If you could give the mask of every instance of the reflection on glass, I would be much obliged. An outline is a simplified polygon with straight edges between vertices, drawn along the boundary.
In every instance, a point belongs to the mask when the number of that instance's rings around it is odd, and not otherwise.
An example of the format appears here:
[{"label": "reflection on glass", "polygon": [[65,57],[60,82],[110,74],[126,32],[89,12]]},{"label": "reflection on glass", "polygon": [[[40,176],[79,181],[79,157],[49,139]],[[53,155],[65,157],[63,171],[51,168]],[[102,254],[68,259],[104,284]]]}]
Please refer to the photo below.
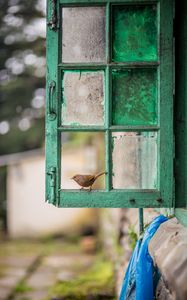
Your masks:
[{"label": "reflection on glass", "polygon": [[65,71],[63,79],[63,93],[62,116],[62,125],[103,125],[104,121],[104,93],[103,89],[104,81],[104,72],[79,72]]},{"label": "reflection on glass", "polygon": [[105,61],[105,47],[106,43],[105,38],[105,7],[68,7],[62,9],[62,61],[67,63],[86,62],[101,62]]},{"label": "reflection on glass", "polygon": [[112,156],[113,162],[113,189],[157,189],[157,132],[143,132],[139,133],[135,132],[118,132],[112,134],[113,148],[113,152]]},{"label": "reflection on glass", "polygon": [[[69,133],[63,133],[62,136],[61,169],[61,189],[80,189],[80,187],[75,181],[71,179],[74,175],[79,174],[97,174],[101,172],[105,171],[105,154],[104,137],[104,133],[93,133],[89,132],[85,133],[79,132],[73,132]],[[93,186],[93,189],[104,189],[105,185],[105,176],[102,176],[97,179]]]},{"label": "reflection on glass", "polygon": [[124,5],[126,6],[118,6],[114,7],[113,12],[113,61],[125,62],[132,61],[152,61],[157,59],[157,10],[156,5],[143,6],[137,5],[130,6]]},{"label": "reflection on glass", "polygon": [[112,75],[113,81],[112,85],[113,85],[112,91],[113,97],[113,114],[112,119],[113,125],[157,125],[157,72],[155,69],[143,68],[138,69],[113,70]]}]

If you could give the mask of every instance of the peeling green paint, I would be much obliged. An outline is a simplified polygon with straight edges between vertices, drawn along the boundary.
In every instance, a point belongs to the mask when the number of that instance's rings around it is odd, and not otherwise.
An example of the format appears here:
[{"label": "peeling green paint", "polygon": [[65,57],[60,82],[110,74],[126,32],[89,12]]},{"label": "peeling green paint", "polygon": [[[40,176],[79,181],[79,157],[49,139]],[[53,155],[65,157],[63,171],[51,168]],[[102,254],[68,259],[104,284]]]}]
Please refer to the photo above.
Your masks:
[{"label": "peeling green paint", "polygon": [[[50,103],[49,83],[55,80],[56,86],[53,96],[54,109],[57,114],[53,121],[46,113],[46,174],[52,167],[56,168],[56,197],[55,201],[50,200],[51,190],[50,176],[46,175],[46,200],[51,203],[63,207],[169,207],[173,205],[173,111],[172,105],[173,93],[173,59],[172,54],[173,44],[173,1],[169,0],[152,1],[132,0],[125,1],[121,0],[116,1],[94,0],[90,1],[80,0],[81,6],[99,5],[106,6],[106,61],[102,63],[90,62],[65,63],[62,59],[62,22],[59,18],[57,31],[52,31],[48,25],[47,34],[47,95],[46,108]],[[77,190],[61,190],[60,186],[61,168],[61,134],[65,131],[75,131],[88,132],[101,131],[105,132],[106,171],[107,171],[105,191],[97,191],[81,193]],[[154,130],[158,135],[158,176],[157,189],[122,189],[112,189],[112,132],[142,132]],[[62,74],[69,70],[78,72],[78,78],[82,79],[86,71],[103,72],[104,100],[99,102],[103,108],[102,118],[96,123],[97,113],[93,118],[93,112],[95,108],[95,101],[88,113],[83,113],[87,118],[86,122],[78,119],[73,118],[67,122],[66,116],[71,117],[67,110],[68,98],[65,99],[67,105],[63,107],[63,97]],[[61,16],[63,0],[57,0],[57,15]],[[50,22],[52,5],[50,0],[48,0],[48,11],[47,18]],[[76,6],[77,0],[67,0],[65,5]],[[82,104],[85,100],[84,96],[78,103]],[[73,97],[73,102],[77,96],[76,92]]]},{"label": "peeling green paint", "polygon": [[157,73],[155,69],[129,69],[119,71],[115,70],[112,72],[113,82],[113,112],[112,121],[113,125],[156,125],[157,121],[157,85],[156,81]]},{"label": "peeling green paint", "polygon": [[153,61],[157,59],[157,11],[155,5],[140,6],[136,6],[118,6],[114,7],[113,12],[113,61]]}]

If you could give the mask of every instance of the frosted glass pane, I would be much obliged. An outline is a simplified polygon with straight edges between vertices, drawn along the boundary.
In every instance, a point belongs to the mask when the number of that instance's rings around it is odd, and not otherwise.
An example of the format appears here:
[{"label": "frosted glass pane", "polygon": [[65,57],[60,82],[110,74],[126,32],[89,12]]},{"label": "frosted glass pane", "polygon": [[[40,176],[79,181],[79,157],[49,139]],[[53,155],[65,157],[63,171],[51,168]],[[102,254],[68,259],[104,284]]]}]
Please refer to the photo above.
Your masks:
[{"label": "frosted glass pane", "polygon": [[103,89],[104,81],[104,72],[77,72],[67,71],[64,73],[63,84],[63,93],[62,116],[62,125],[104,125],[104,93]]},{"label": "frosted glass pane", "polygon": [[113,148],[113,189],[156,189],[157,187],[157,133],[153,132],[143,132],[139,133],[133,132],[120,132],[112,134]]},{"label": "frosted glass pane", "polygon": [[105,36],[105,7],[74,7],[72,8],[63,8],[62,13],[62,61],[67,63],[84,62],[101,62],[105,61],[105,47],[106,43]]}]

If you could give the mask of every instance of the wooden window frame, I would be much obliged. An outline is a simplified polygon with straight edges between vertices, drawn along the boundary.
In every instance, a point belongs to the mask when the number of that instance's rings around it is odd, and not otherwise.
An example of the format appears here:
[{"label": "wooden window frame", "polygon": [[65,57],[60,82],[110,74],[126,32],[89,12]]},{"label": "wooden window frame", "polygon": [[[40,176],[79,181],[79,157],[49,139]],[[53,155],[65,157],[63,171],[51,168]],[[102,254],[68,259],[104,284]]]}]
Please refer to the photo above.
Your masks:
[{"label": "wooden window frame", "polygon": [[[171,0],[150,1],[148,0],[123,0],[112,1],[94,0],[90,1],[82,0],[48,0],[47,7],[47,68],[46,89],[47,93],[46,102],[46,201],[60,207],[173,207],[174,203],[174,188],[173,165],[174,152],[173,131],[173,32],[173,6]],[[158,118],[158,126],[111,126],[111,111],[112,95],[111,72],[112,68],[128,68],[131,67],[156,68],[158,71],[158,101],[159,105]],[[116,190],[112,189],[111,134],[112,131],[130,131],[134,132],[145,131],[154,131],[158,132],[158,155],[160,168],[158,170],[159,188],[155,190],[145,189],[124,189]],[[111,13],[111,9],[113,5],[130,5],[133,4],[155,4],[158,8],[158,62],[118,63],[111,62],[111,34],[112,30]],[[100,131],[105,133],[106,171],[106,189],[101,191],[95,190],[89,192],[81,192],[78,190],[61,190],[60,186],[61,180],[61,133],[68,131],[80,131],[84,132],[89,131],[96,132]],[[62,7],[68,7],[71,6],[106,6],[106,63],[62,63],[61,46],[62,39],[61,16]],[[105,126],[82,126],[78,127],[66,126],[61,126],[61,75],[63,70],[105,70],[106,85],[105,94],[106,108]]]}]

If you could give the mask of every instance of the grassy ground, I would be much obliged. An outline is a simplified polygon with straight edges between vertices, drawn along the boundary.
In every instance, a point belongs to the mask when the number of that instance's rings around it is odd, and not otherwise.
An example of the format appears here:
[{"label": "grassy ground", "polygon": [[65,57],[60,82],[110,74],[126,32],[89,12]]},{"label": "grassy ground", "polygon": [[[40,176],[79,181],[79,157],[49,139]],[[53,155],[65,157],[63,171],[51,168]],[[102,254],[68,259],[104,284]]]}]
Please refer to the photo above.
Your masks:
[{"label": "grassy ground", "polygon": [[55,295],[55,299],[65,299],[72,300],[95,299],[93,300],[100,299],[114,299],[114,280],[113,267],[111,262],[105,259],[101,256],[97,256],[94,263],[89,270],[84,271],[78,274],[77,278],[71,281],[57,282],[51,289],[48,300],[52,299]]},{"label": "grassy ground", "polygon": [[[34,255],[38,255],[39,258],[35,266],[33,264],[28,268],[26,276],[25,276],[19,280],[12,290],[11,297],[5,299],[18,300],[37,300],[36,296],[32,296],[36,291],[34,286],[30,286],[29,282],[29,278],[38,274],[42,268],[47,268],[54,276],[53,281],[45,288],[46,296],[42,300],[99,300],[115,299],[115,287],[114,272],[112,262],[103,255],[99,250],[90,254],[84,252],[81,244],[81,240],[73,241],[69,241],[62,239],[55,239],[49,238],[41,241],[19,240],[1,242],[0,253],[0,258],[1,262],[10,257],[22,258]],[[0,265],[0,278],[6,276],[7,271],[5,266],[2,262]],[[73,274],[72,278],[60,279],[59,276],[60,273],[64,274],[68,272]],[[57,266],[51,266],[45,263],[56,257],[57,259]],[[58,258],[59,256],[59,261],[65,259],[65,263],[66,267],[58,265]],[[69,261],[69,266],[66,262]]]}]

